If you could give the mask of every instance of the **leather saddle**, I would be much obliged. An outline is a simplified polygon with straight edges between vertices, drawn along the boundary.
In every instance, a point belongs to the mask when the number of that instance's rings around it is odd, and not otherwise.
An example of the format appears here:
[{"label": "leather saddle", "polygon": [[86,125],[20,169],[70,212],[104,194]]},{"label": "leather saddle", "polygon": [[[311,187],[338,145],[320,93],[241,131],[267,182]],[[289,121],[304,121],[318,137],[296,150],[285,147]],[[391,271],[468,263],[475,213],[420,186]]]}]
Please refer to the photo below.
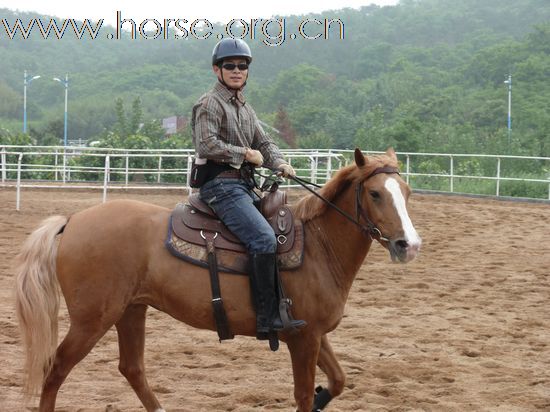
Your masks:
[{"label": "leather saddle", "polygon": [[[231,273],[247,274],[248,259],[246,248],[240,241],[218,218],[210,207],[200,199],[199,194],[191,194],[186,204],[179,203],[171,214],[166,242],[166,246],[173,255],[187,261],[206,267],[208,263],[206,247],[206,237],[214,237],[219,269]],[[262,197],[259,208],[266,219],[274,230],[277,240],[277,251],[280,270],[291,270],[301,266],[304,243],[303,226],[301,220],[295,220],[291,210],[286,203],[286,195],[284,191],[275,190],[267,193]]]}]

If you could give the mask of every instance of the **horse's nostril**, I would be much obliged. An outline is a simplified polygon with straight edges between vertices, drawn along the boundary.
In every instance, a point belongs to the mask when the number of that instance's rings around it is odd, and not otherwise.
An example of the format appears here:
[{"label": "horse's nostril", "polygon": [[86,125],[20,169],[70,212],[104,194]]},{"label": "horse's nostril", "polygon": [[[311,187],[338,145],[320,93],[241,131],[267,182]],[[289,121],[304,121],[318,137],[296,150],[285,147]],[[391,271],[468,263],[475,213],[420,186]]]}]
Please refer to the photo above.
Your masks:
[{"label": "horse's nostril", "polygon": [[399,240],[395,242],[396,246],[401,249],[406,249],[408,246],[408,244],[406,240]]}]

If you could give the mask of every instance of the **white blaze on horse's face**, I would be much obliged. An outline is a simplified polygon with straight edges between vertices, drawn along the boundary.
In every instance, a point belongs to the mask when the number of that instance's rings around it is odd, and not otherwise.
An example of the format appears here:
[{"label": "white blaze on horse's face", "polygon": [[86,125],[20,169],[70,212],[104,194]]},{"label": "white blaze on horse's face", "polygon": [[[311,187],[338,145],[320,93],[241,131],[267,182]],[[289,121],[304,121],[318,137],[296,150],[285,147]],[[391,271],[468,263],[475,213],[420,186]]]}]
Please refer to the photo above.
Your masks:
[{"label": "white blaze on horse's face", "polygon": [[401,239],[390,239],[390,250],[393,261],[398,260],[404,263],[411,261],[417,256],[422,242],[412,223],[407,210],[405,197],[404,197],[399,183],[395,177],[388,177],[383,186],[390,192],[393,204],[401,221],[404,237]]}]

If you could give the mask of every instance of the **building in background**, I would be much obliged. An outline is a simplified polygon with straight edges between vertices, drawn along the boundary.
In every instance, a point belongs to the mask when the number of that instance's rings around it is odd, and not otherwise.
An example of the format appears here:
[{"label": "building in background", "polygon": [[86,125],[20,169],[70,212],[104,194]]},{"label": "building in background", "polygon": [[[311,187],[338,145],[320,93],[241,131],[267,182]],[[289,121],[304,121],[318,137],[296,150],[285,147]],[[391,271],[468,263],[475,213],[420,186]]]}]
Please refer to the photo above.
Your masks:
[{"label": "building in background", "polygon": [[187,125],[188,121],[185,117],[181,116],[173,116],[162,119],[162,127],[165,131],[165,135],[170,135],[175,134],[183,130]]}]

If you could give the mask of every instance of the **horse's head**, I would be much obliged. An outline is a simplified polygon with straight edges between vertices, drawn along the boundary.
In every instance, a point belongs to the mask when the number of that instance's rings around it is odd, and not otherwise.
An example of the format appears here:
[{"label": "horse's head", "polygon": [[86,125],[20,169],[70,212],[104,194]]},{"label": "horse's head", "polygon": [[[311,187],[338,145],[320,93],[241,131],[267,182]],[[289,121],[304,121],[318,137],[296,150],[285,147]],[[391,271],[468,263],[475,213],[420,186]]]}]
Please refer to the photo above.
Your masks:
[{"label": "horse's head", "polygon": [[406,263],[414,259],[420,250],[421,240],[410,219],[407,206],[408,200],[411,190],[397,172],[398,161],[394,150],[390,148],[381,156],[365,157],[359,149],[355,149],[355,160],[359,173],[354,173],[357,187],[356,192],[357,214],[362,224],[366,224],[372,237],[376,239],[389,250],[391,257],[394,262]]}]

